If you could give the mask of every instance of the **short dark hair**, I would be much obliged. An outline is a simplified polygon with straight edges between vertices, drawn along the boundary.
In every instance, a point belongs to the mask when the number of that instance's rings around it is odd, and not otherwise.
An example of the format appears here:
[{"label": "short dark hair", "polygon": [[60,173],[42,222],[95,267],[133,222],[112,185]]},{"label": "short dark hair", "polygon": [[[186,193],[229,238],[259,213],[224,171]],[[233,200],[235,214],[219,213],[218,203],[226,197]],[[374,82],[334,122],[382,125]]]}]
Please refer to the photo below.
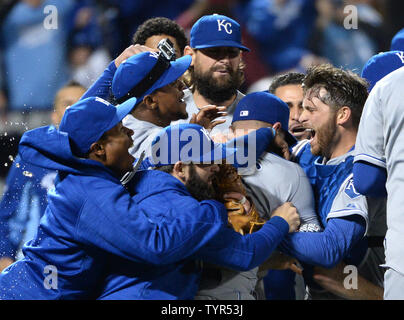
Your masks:
[{"label": "short dark hair", "polygon": [[[312,90],[322,102],[328,105],[336,111],[344,106],[348,106],[351,110],[353,123],[356,128],[358,127],[364,105],[368,96],[367,85],[368,87],[367,81],[351,71],[335,67],[329,64],[322,64],[310,68],[307,73],[303,81],[303,89],[305,94],[307,91]],[[323,88],[327,91],[327,95],[321,98],[318,94],[321,88]]]},{"label": "short dark hair", "polygon": [[188,41],[183,28],[174,21],[165,17],[156,17],[147,20],[142,24],[138,28],[134,35],[132,40],[133,44],[137,44],[144,45],[147,39],[153,36],[163,34],[171,36],[176,39],[178,45],[181,51],[182,55],[185,47],[188,43]]},{"label": "short dark hair", "polygon": [[305,74],[296,72],[290,72],[288,73],[279,75],[274,77],[269,87],[268,91],[273,94],[275,94],[276,89],[283,86],[288,85],[296,85],[300,84],[301,85],[305,76]]},{"label": "short dark hair", "polygon": [[166,165],[152,168],[155,170],[161,171],[164,172],[171,174],[173,172],[174,168],[174,164],[170,164],[172,165]]}]

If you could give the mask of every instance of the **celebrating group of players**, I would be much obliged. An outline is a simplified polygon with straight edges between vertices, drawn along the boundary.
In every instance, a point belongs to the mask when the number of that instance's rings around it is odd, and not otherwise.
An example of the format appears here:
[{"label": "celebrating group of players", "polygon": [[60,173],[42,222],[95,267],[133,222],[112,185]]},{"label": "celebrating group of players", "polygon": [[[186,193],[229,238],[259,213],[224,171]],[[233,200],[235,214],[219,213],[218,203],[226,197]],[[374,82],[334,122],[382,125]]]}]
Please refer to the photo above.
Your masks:
[{"label": "celebrating group of players", "polygon": [[[66,111],[54,119],[54,125],[27,131],[21,139],[18,156],[7,181],[8,189],[2,200],[0,239],[1,264],[6,267],[0,275],[0,299],[262,299],[271,298],[311,299],[383,299],[402,299],[403,269],[400,248],[400,178],[401,102],[404,52],[395,50],[373,56],[363,68],[361,77],[352,72],[326,64],[311,67],[306,74],[290,72],[275,77],[267,91],[243,94],[238,90],[243,82],[243,54],[250,50],[242,44],[240,25],[229,17],[215,14],[201,17],[192,27],[189,45],[182,29],[168,18],[154,18],[146,21],[134,35],[134,43],[110,64],[101,76],[86,92],[76,84],[70,84],[62,90],[78,90],[67,94]],[[14,196],[20,192],[22,201],[33,181],[42,188],[42,217],[31,237],[22,238],[23,228],[13,228],[13,216],[22,210]],[[231,188],[220,193],[220,172],[227,166],[234,167],[245,192]],[[357,270],[354,287],[346,285],[347,267]],[[258,213],[261,227],[253,230],[254,220],[253,211]],[[43,187],[44,177],[52,177],[52,186]],[[23,242],[22,255],[16,259],[17,247]],[[236,214],[228,203],[237,204],[241,209]],[[19,180],[19,191],[13,190],[14,180]],[[236,215],[246,216],[242,223]],[[400,43],[399,34],[392,44]]]}]

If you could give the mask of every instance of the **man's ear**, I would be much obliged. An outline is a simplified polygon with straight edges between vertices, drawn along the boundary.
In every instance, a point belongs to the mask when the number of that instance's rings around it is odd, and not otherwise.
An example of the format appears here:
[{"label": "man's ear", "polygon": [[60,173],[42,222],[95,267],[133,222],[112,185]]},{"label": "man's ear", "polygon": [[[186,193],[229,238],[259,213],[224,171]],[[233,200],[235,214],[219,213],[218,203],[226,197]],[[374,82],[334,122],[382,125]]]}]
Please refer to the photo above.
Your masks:
[{"label": "man's ear", "polygon": [[92,144],[91,144],[89,152],[95,156],[95,157],[100,159],[105,161],[106,155],[105,149],[103,145],[97,142],[96,142]]},{"label": "man's ear", "polygon": [[194,64],[194,60],[195,52],[188,44],[184,49],[184,55],[191,55],[192,59],[191,66],[195,65]]},{"label": "man's ear", "polygon": [[186,179],[185,165],[184,164],[182,161],[177,161],[174,166],[173,170],[173,174],[180,180],[184,183],[185,183]]},{"label": "man's ear", "polygon": [[[276,122],[272,127],[277,131],[282,128],[282,126],[280,122]],[[286,129],[287,131],[287,128]]]},{"label": "man's ear", "polygon": [[143,99],[143,103],[147,108],[148,109],[154,110],[158,108],[158,104],[156,100],[154,95],[152,94],[148,94],[150,95],[146,95]]},{"label": "man's ear", "polygon": [[352,113],[351,109],[347,106],[342,106],[337,112],[337,125],[343,125],[348,122],[351,117]]}]

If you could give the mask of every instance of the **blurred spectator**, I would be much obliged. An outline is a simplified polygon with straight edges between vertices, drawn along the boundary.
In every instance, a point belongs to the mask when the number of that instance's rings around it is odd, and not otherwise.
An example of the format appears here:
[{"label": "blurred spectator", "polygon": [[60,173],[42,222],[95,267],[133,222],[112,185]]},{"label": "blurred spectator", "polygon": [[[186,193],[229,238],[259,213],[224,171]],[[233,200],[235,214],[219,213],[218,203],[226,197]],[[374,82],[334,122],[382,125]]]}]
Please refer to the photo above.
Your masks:
[{"label": "blurred spectator", "polygon": [[77,3],[72,16],[72,24],[69,40],[69,60],[71,68],[71,78],[87,88],[97,79],[111,60],[108,50],[103,45],[103,35],[99,19],[100,15],[94,1],[86,0],[79,0]]},{"label": "blurred spectator", "polygon": [[174,20],[190,7],[196,0],[178,0],[174,1],[158,0],[140,0],[136,1],[130,0],[108,0],[109,5],[118,9],[119,13],[117,19],[115,20],[118,25],[120,34],[121,46],[115,54],[124,50],[131,42],[131,37],[142,23],[148,19],[154,17],[165,17]]},{"label": "blurred spectator", "polygon": [[404,51],[404,28],[402,29],[396,33],[391,41],[390,50],[393,51],[397,50],[402,51]]},{"label": "blurred spectator", "polygon": [[[383,20],[381,15],[365,0],[354,1],[332,0],[316,0],[316,6],[318,13],[318,18],[316,24],[317,29],[314,38],[313,36],[314,51],[318,54],[327,58],[334,66],[346,68],[359,73],[363,66],[371,56],[381,49],[381,43],[376,36],[382,27]],[[355,12],[348,9],[347,5],[354,5],[357,15],[355,17]],[[357,21],[351,20],[357,18]]]},{"label": "blurred spectator", "polygon": [[3,22],[1,30],[1,36],[4,48],[4,52],[5,84],[8,90],[8,108],[13,111],[38,110],[51,109],[52,101],[57,89],[67,81],[68,73],[66,62],[66,45],[67,35],[66,20],[73,4],[73,0],[24,0],[17,3],[10,11]]},{"label": "blurred spectator", "polygon": [[249,33],[257,42],[261,58],[274,73],[285,71],[296,67],[304,57],[311,54],[308,48],[308,39],[314,25],[316,14],[314,0],[252,0],[241,2],[236,10],[236,14],[241,24],[243,24]]},{"label": "blurred spectator", "polygon": [[[41,216],[42,216],[47,205],[47,191],[53,187],[56,172],[25,163],[19,156],[17,156],[8,174],[4,191],[0,204],[0,271],[15,260],[19,259],[21,254],[20,249],[24,243],[34,237]],[[67,106],[74,104],[85,93],[85,88],[79,84],[74,82],[70,82],[59,90],[54,101],[54,111],[52,114],[52,122],[55,126],[59,124]]]}]

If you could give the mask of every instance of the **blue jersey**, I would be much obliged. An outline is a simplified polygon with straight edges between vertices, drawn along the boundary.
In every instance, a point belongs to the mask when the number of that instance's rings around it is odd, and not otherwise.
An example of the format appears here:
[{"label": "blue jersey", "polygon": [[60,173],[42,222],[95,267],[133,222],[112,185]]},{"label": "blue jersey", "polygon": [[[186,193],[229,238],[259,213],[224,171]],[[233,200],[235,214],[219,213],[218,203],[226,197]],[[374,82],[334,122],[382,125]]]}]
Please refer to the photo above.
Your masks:
[{"label": "blue jersey", "polygon": [[43,214],[47,205],[47,191],[54,187],[54,179],[56,176],[56,171],[46,169],[24,162],[17,156],[8,174],[3,196],[0,205],[0,256],[6,256],[15,259],[20,258],[20,250],[23,244],[35,236],[39,221]]}]

